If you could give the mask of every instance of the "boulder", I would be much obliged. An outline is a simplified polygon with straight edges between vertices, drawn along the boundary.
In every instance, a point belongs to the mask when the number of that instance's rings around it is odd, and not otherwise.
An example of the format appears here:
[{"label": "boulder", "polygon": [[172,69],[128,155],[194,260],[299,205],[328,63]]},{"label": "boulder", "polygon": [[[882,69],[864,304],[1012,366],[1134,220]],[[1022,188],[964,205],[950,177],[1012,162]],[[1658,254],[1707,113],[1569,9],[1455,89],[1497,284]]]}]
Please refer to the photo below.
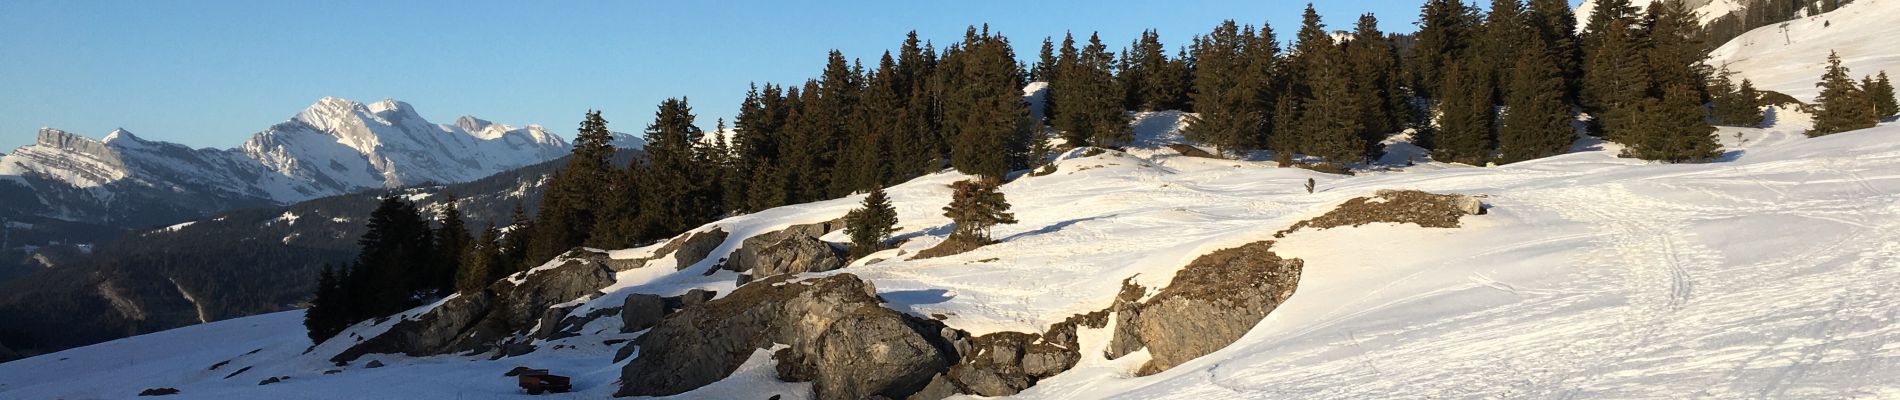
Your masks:
[{"label": "boulder", "polygon": [[[414,317],[398,322],[385,332],[358,343],[333,357],[331,361],[346,362],[366,354],[397,353],[413,356],[426,356],[473,351],[482,352],[496,350],[503,343],[521,342],[528,338],[547,338],[562,330],[563,325],[576,329],[592,318],[613,314],[598,310],[579,319],[568,320],[566,309],[554,312],[549,309],[555,305],[598,294],[598,289],[613,284],[615,276],[608,264],[610,258],[602,252],[577,248],[556,259],[562,262],[554,267],[538,268],[500,280],[479,292],[462,293]],[[538,325],[543,326],[541,331],[529,332]]]},{"label": "boulder", "polygon": [[[1300,259],[1283,259],[1269,251],[1273,242],[1265,241],[1217,251],[1201,256],[1177,273],[1169,285],[1144,302],[1121,305],[1115,340],[1131,338],[1147,348],[1153,358],[1137,373],[1143,375],[1157,373],[1227,346],[1249,331],[1271,311],[1291,296],[1297,286],[1303,263]],[[1110,350],[1132,351],[1125,342]]]},{"label": "boulder", "polygon": [[814,381],[814,391],[819,399],[857,399],[877,396],[902,399],[922,390],[956,358],[937,334],[943,328],[940,324],[908,316],[882,306],[873,286],[851,274],[843,274],[791,283],[785,276],[762,279],[759,284],[744,286],[724,297],[683,309],[661,321],[628,347],[638,346],[637,356],[623,368],[618,396],[658,396],[682,393],[726,378],[755,351],[781,345],[788,346],[776,352],[781,379]]},{"label": "boulder", "polygon": [[739,272],[750,274],[752,281],[779,275],[828,271],[840,268],[847,264],[846,252],[818,238],[831,231],[843,228],[841,219],[822,223],[797,225],[784,229],[747,238],[741,243],[741,247],[735,250],[728,261],[727,268]]},{"label": "boulder", "polygon": [[622,333],[629,333],[647,329],[658,323],[669,311],[665,299],[656,295],[635,293],[628,295],[621,309],[621,317],[623,321]]}]

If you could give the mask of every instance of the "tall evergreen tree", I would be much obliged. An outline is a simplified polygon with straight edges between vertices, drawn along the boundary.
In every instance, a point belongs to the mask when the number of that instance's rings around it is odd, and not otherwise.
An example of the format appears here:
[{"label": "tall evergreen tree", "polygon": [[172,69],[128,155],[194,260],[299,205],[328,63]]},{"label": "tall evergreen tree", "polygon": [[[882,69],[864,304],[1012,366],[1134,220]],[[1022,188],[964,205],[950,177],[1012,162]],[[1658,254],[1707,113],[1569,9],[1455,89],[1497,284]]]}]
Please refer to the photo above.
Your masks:
[{"label": "tall evergreen tree", "polygon": [[946,215],[956,225],[949,239],[978,244],[987,244],[993,242],[989,232],[992,227],[999,224],[1012,224],[1016,223],[1005,196],[998,190],[999,182],[994,179],[977,179],[956,182],[950,185],[953,190],[953,197],[951,203],[943,209]]},{"label": "tall evergreen tree", "polygon": [[1262,84],[1250,71],[1256,67],[1250,58],[1246,57],[1248,44],[1258,42],[1233,21],[1228,20],[1219,25],[1209,34],[1196,38],[1192,56],[1196,63],[1195,89],[1191,94],[1197,113],[1190,117],[1184,135],[1189,139],[1212,145],[1220,152],[1242,149],[1257,141],[1256,137],[1268,120],[1265,111],[1258,108],[1259,90]]},{"label": "tall evergreen tree", "polygon": [[1629,136],[1633,139],[1625,145],[1624,156],[1667,162],[1698,162],[1711,160],[1720,155],[1720,148],[1714,135],[1715,129],[1705,121],[1700,94],[1691,85],[1676,83],[1665,88],[1662,98],[1645,98],[1637,108],[1634,118],[1637,130],[1642,133]]},{"label": "tall evergreen tree", "polygon": [[1347,61],[1343,50],[1333,43],[1314,7],[1310,3],[1306,9],[1302,28],[1298,36],[1296,57],[1311,67],[1304,70],[1304,81],[1311,91],[1302,101],[1306,108],[1300,117],[1300,128],[1307,142],[1300,148],[1302,153],[1323,157],[1329,162],[1344,164],[1365,161],[1369,155],[1363,106],[1360,98],[1354,94],[1352,68],[1326,67],[1344,65]]},{"label": "tall evergreen tree", "polygon": [[461,268],[457,271],[455,288],[459,292],[467,293],[481,290],[500,277],[500,265],[503,261],[500,249],[499,232],[493,224],[489,224],[461,256]]},{"label": "tall evergreen tree", "polygon": [[1574,140],[1570,108],[1565,102],[1565,84],[1562,70],[1553,51],[1542,40],[1534,38],[1526,41],[1511,71],[1506,91],[1505,110],[1498,128],[1497,149],[1499,163],[1511,163],[1556,155],[1564,153]]},{"label": "tall evergreen tree", "polygon": [[1759,94],[1753,87],[1752,83],[1745,80],[1739,87],[1732,81],[1732,73],[1724,68],[1713,78],[1708,86],[1711,99],[1711,115],[1723,125],[1745,127],[1757,127],[1763,122],[1764,116],[1761,107]]},{"label": "tall evergreen tree", "polygon": [[1088,42],[1076,55],[1074,60],[1064,63],[1064,68],[1058,71],[1060,86],[1054,87],[1051,93],[1059,95],[1064,101],[1064,111],[1055,118],[1054,126],[1072,146],[1098,145],[1105,146],[1119,145],[1131,139],[1128,130],[1122,106],[1124,94],[1114,80],[1112,72],[1113,59],[1097,35],[1091,34]]},{"label": "tall evergreen tree", "polygon": [[350,323],[376,316],[388,315],[420,304],[418,295],[430,292],[436,255],[431,227],[412,203],[391,193],[385,196],[369,217],[366,233],[359,239],[360,251],[344,284],[353,298],[349,308],[358,312],[357,318],[351,318]]},{"label": "tall evergreen tree", "polygon": [[1577,104],[1583,73],[1583,59],[1577,35],[1578,27],[1576,17],[1567,0],[1530,0],[1528,9],[1524,15],[1527,23],[1544,42],[1560,66],[1565,82],[1565,104]]},{"label": "tall evergreen tree", "polygon": [[1009,43],[1003,36],[990,34],[986,26],[980,34],[974,27],[966,31],[964,41],[946,52],[940,63],[943,89],[942,134],[951,144],[951,164],[961,172],[999,179],[1011,171],[1028,166],[1027,153],[1032,134],[1028,105],[1021,97],[1020,75]]},{"label": "tall evergreen tree", "polygon": [[615,172],[610,160],[615,151],[607,122],[598,111],[589,111],[581,124],[570,159],[561,169],[554,173],[543,193],[537,224],[542,228],[534,231],[535,236],[528,239],[527,263],[538,264],[572,248],[585,244],[600,216],[598,189],[609,186]]},{"label": "tall evergreen tree", "polygon": [[1054,46],[1051,38],[1046,36],[1039,51],[1038,61],[1031,70],[1029,80],[1034,81],[1047,82],[1054,77],[1057,59],[1054,53]]},{"label": "tall evergreen tree", "polygon": [[1431,98],[1439,98],[1439,86],[1444,82],[1448,64],[1455,59],[1462,58],[1465,51],[1472,46],[1478,23],[1477,11],[1459,0],[1428,0],[1422,7],[1419,22],[1420,27],[1415,36],[1412,49],[1406,58],[1403,70],[1416,96]]},{"label": "tall evergreen tree", "polygon": [[429,279],[431,288],[441,293],[452,292],[455,288],[455,276],[461,268],[462,255],[467,251],[473,239],[459,210],[456,197],[452,194],[445,195],[444,209],[441,215],[440,227],[434,231],[437,269]]},{"label": "tall evergreen tree", "polygon": [[[1539,33],[1531,30],[1523,5],[1519,0],[1492,0],[1489,12],[1485,18],[1482,35],[1478,42],[1478,53],[1473,61],[1481,61],[1491,69],[1490,78],[1493,82],[1508,82],[1513,76],[1513,69],[1519,56],[1520,48]],[[1498,92],[1497,100],[1503,98],[1502,91],[1508,86],[1500,84],[1493,88]]]},{"label": "tall evergreen tree", "polygon": [[533,238],[537,237],[534,221],[525,210],[524,205],[518,202],[512,207],[509,229],[501,241],[502,245],[500,249],[504,263],[497,270],[507,273],[511,273],[529,268],[529,251]]},{"label": "tall evergreen tree", "polygon": [[326,262],[321,268],[313,299],[305,314],[304,324],[307,330],[307,334],[313,343],[320,343],[338,334],[353,323],[353,310],[349,309],[349,296],[342,284],[347,278],[347,271],[339,272]]},{"label": "tall evergreen tree", "polygon": [[640,216],[647,221],[648,230],[642,241],[662,238],[686,230],[715,218],[719,213],[718,209],[707,207],[712,204],[700,167],[695,161],[705,134],[694,122],[695,117],[687,100],[682,98],[670,98],[661,102],[655,114],[655,119],[645,129],[645,168],[640,187],[645,201],[640,208]]},{"label": "tall evergreen tree", "polygon": [[1404,103],[1398,83],[1399,73],[1395,51],[1378,28],[1378,20],[1373,14],[1365,14],[1360,17],[1351,41],[1347,43],[1346,62],[1353,70],[1348,81],[1361,110],[1361,142],[1366,145],[1363,151],[1367,158],[1377,158],[1382,152],[1381,143],[1387,134],[1399,130],[1403,121]]},{"label": "tall evergreen tree", "polygon": [[1896,101],[1895,89],[1886,72],[1881,71],[1868,87],[1867,91],[1872,96],[1877,118],[1890,118],[1900,113],[1900,101]]},{"label": "tall evergreen tree", "polygon": [[1594,45],[1586,47],[1587,63],[1582,90],[1582,104],[1593,116],[1593,128],[1603,132],[1614,139],[1633,125],[1633,110],[1646,97],[1650,85],[1648,67],[1641,45],[1642,39],[1633,27],[1635,21],[1629,17],[1609,22],[1607,31],[1597,34]]},{"label": "tall evergreen tree", "polygon": [[851,240],[851,252],[854,257],[861,257],[885,249],[886,243],[897,230],[898,216],[882,186],[871,190],[861,203],[861,207],[850,212],[845,217],[845,229]]},{"label": "tall evergreen tree", "polygon": [[1818,136],[1873,127],[1879,122],[1875,115],[1874,102],[1856,83],[1836,52],[1831,52],[1828,61],[1828,66],[1821,80],[1816,86],[1822,88],[1815,102],[1819,107],[1814,116],[1814,127],[1806,134],[1810,136]]},{"label": "tall evergreen tree", "polygon": [[747,208],[752,211],[759,211],[787,204],[787,184],[782,173],[777,166],[766,162],[762,162],[753,169],[754,174],[750,180],[752,182],[751,189],[747,196],[748,203]]},{"label": "tall evergreen tree", "polygon": [[1484,69],[1464,66],[1461,62],[1454,62],[1447,67],[1442,88],[1467,88],[1458,92],[1462,95],[1443,98],[1438,106],[1440,114],[1437,128],[1432,136],[1431,141],[1435,148],[1433,158],[1439,161],[1462,163],[1470,165],[1483,166],[1490,158],[1491,144],[1493,133],[1494,109],[1490,101],[1491,85]]}]

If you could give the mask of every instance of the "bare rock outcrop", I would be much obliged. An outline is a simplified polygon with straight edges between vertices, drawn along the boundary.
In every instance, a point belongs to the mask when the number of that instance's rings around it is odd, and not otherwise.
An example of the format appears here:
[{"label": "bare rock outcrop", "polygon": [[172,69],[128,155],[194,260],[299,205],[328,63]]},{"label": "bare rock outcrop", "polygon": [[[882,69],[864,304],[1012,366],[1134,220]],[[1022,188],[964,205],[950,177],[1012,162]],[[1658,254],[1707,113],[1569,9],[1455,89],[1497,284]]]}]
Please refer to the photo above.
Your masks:
[{"label": "bare rock outcrop", "polygon": [[1409,223],[1430,228],[1457,228],[1462,216],[1483,214],[1485,210],[1481,200],[1473,196],[1450,194],[1437,194],[1413,190],[1381,190],[1375,192],[1375,196],[1354,198],[1346,201],[1324,215],[1299,222],[1277,233],[1277,238],[1301,229],[1325,229],[1343,226],[1358,226],[1370,223]]},{"label": "bare rock outcrop", "polygon": [[661,259],[672,255],[676,261],[676,269],[683,270],[708,258],[730,235],[722,228],[715,228],[705,231],[691,232],[672,238],[648,257],[620,260],[609,260],[608,265],[616,272],[642,267],[649,261]]},{"label": "bare rock outcrop", "polygon": [[1304,263],[1298,259],[1283,259],[1271,252],[1271,241],[1253,243],[1203,255],[1178,272],[1169,285],[1141,303],[1125,302],[1116,305],[1118,324],[1109,356],[1118,357],[1145,346],[1153,357],[1138,373],[1145,375],[1163,371],[1231,344],[1250,330],[1270,312],[1294,293]]},{"label": "bare rock outcrop", "polygon": [[819,238],[828,233],[843,227],[841,219],[821,223],[796,225],[781,230],[754,236],[744,240],[728,259],[726,268],[743,273],[748,273],[751,281],[779,275],[828,271],[841,268],[849,262],[845,251]]},{"label": "bare rock outcrop", "polygon": [[940,323],[914,318],[882,306],[872,285],[848,273],[795,282],[784,276],[768,278],[739,288],[728,296],[692,306],[667,317],[628,346],[638,346],[639,356],[622,369],[621,387],[615,396],[650,396],[680,394],[727,377],[755,351],[785,344],[776,354],[782,379],[814,382],[814,391],[819,399],[857,399],[873,397],[906,398],[925,389],[935,377],[955,362],[955,352],[938,334],[943,331]]},{"label": "bare rock outcrop", "polygon": [[[522,352],[523,347],[510,345],[531,338],[546,338],[562,329],[545,329],[531,332],[536,326],[551,323],[559,328],[568,308],[556,308],[557,312],[549,312],[554,305],[598,294],[598,289],[614,283],[615,276],[606,253],[580,249],[561,255],[562,263],[550,268],[538,268],[516,276],[521,279],[501,279],[480,292],[462,293],[419,315],[396,323],[386,331],[357,344],[333,357],[332,361],[347,362],[366,354],[399,353],[414,356],[425,356],[465,352],[481,352],[500,349],[509,351],[502,354]],[[569,329],[576,329],[586,321],[612,313],[596,313],[580,317],[585,320],[566,321]]]}]

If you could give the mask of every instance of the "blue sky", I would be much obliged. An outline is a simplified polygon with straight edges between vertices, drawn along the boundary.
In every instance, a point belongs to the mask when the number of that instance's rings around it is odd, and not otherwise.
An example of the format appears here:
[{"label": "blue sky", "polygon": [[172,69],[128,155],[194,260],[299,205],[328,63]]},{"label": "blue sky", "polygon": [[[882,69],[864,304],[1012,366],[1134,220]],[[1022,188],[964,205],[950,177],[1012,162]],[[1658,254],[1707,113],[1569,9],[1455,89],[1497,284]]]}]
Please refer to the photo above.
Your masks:
[{"label": "blue sky", "polygon": [[[1303,1],[1211,1],[1182,5],[1144,1],[1066,3],[1033,1],[875,2],[749,1],[500,2],[342,1],[72,1],[0,0],[0,150],[31,143],[36,128],[47,125],[97,138],[119,126],[148,139],[172,141],[196,147],[234,147],[260,129],[285,120],[324,95],[369,102],[391,97],[409,102],[431,121],[446,123],[465,113],[518,126],[536,122],[570,138],[585,110],[601,109],[615,131],[640,132],[661,99],[687,95],[708,130],[716,118],[733,116],[749,82],[799,82],[818,73],[829,48],[871,63],[912,29],[941,45],[961,37],[965,25],[988,23],[1011,38],[1024,59],[1032,58],[1043,36],[1100,31],[1112,48],[1120,48],[1145,28],[1156,28],[1171,49],[1226,18],[1249,23],[1271,22],[1285,39],[1297,28]],[[1421,0],[1328,0],[1317,5],[1332,29],[1347,29],[1359,13],[1376,12],[1386,31],[1410,31]]]}]

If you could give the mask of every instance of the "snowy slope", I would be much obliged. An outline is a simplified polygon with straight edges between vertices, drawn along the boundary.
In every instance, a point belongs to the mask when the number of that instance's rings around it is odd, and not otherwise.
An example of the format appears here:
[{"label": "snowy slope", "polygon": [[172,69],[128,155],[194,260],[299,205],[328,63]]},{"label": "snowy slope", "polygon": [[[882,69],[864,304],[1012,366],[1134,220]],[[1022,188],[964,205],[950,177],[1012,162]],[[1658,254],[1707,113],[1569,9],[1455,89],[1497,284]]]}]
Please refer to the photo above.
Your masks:
[{"label": "snowy slope", "polygon": [[[1001,243],[960,255],[922,261],[906,257],[943,239],[948,221],[937,215],[958,173],[935,174],[889,189],[901,218],[902,247],[869,257],[894,260],[839,269],[871,280],[893,309],[922,315],[945,314],[949,325],[976,333],[1036,329],[1072,314],[1104,308],[1125,277],[1153,286],[1164,283],[1187,261],[1213,250],[1270,238],[1272,231],[1378,189],[1407,188],[1485,196],[1491,212],[1453,230],[1381,225],[1296,233],[1280,241],[1275,252],[1308,261],[1299,291],[1237,344],[1156,376],[1132,377],[1142,353],[1114,361],[1100,359],[1106,331],[1083,331],[1084,363],[1019,395],[1024,398],[1680,397],[1892,397],[1900,393],[1900,332],[1891,311],[1900,305],[1900,206],[1900,125],[1806,139],[1798,117],[1768,129],[1723,130],[1730,157],[1712,165],[1663,165],[1616,158],[1608,151],[1589,151],[1496,168],[1444,166],[1348,177],[1248,162],[1187,158],[1154,147],[1093,156],[1065,155],[1054,175],[1022,178],[1003,187],[1022,223],[997,228]],[[571,345],[512,358],[371,356],[389,367],[335,367],[325,360],[343,346],[333,342],[308,353],[296,311],[220,322],[117,341],[0,365],[0,397],[123,397],[147,387],[178,387],[186,398],[400,398],[495,397],[517,393],[501,372],[518,365],[548,367],[574,375],[579,383],[571,398],[606,398],[619,371],[604,340],[625,338],[613,318],[598,319],[579,336],[550,343]],[[617,304],[627,293],[677,294],[691,288],[731,291],[733,272],[704,273],[744,237],[795,224],[830,220],[856,205],[853,197],[774,209],[714,223],[734,235],[709,260],[679,271],[665,258],[622,273],[608,295],[585,303],[574,314]],[[730,379],[680,398],[806,396],[805,386],[773,381],[769,358],[759,356]],[[1178,114],[1145,114],[1136,126],[1175,127]],[[1140,129],[1147,142],[1173,135],[1172,129]],[[616,258],[644,257],[657,247],[614,251]],[[1308,177],[1318,181],[1319,193],[1307,195],[1301,185]],[[358,335],[387,329],[385,324],[354,327]],[[271,376],[291,376],[287,383],[255,385]],[[235,360],[215,372],[204,370],[225,359]],[[244,365],[254,369],[225,379]]]},{"label": "snowy slope", "polygon": [[[1699,23],[1706,24],[1727,15],[1740,11],[1744,8],[1745,0],[1683,0],[1690,10],[1697,14]],[[1579,31],[1581,31],[1597,7],[1597,0],[1585,0],[1573,8]],[[1647,9],[1649,1],[1638,0],[1630,2],[1640,10]]]},{"label": "snowy slope", "polygon": [[1712,52],[1709,64],[1716,67],[1726,67],[1737,72],[1739,78],[1748,78],[1759,88],[1785,93],[1805,102],[1812,101],[1820,91],[1815,85],[1820,79],[1830,52],[1837,52],[1855,78],[1880,72],[1900,73],[1900,50],[1896,50],[1892,38],[1900,37],[1900,24],[1896,17],[1900,12],[1900,0],[1859,0],[1831,12],[1786,23],[1785,33],[1780,24],[1756,29],[1738,37]]}]

